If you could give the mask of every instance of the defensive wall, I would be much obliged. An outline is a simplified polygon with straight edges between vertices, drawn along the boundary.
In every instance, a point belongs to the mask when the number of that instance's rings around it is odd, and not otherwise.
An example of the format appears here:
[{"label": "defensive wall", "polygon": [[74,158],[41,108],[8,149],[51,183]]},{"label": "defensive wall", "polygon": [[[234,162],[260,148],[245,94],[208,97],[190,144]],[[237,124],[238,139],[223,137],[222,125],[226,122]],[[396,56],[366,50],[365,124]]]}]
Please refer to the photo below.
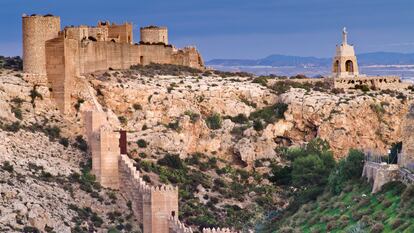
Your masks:
[{"label": "defensive wall", "polygon": [[60,31],[60,18],[48,15],[44,16],[36,15],[28,16],[24,15],[22,19],[23,23],[23,67],[26,80],[36,85],[50,85],[52,97],[56,100],[59,109],[66,114],[71,108],[71,95],[76,77],[83,74],[111,69],[128,69],[133,65],[146,65],[152,63],[181,65],[199,69],[205,69],[203,60],[195,47],[186,47],[180,50],[168,44],[168,32],[166,28],[158,27],[152,27],[142,28],[144,42],[140,44],[133,44],[133,37],[132,24],[128,23],[120,25],[107,22],[100,22],[94,27],[87,26],[67,27]]},{"label": "defensive wall", "polygon": [[364,165],[363,172],[362,176],[368,179],[373,185],[372,192],[374,193],[380,190],[383,185],[389,182],[397,180],[403,182],[408,185],[409,184],[414,184],[414,135],[414,105],[412,104],[403,122],[402,127],[402,148],[401,153],[398,154],[398,164],[389,164],[371,161],[366,161]]},{"label": "defensive wall", "polygon": [[[179,201],[178,192],[178,188],[170,185],[152,186],[145,182],[136,167],[134,161],[125,154],[121,154],[120,149],[127,144],[126,140],[120,140],[119,132],[115,132],[109,125],[105,112],[95,111],[87,111],[85,114],[85,127],[92,160],[92,172],[103,187],[119,190],[125,198],[131,201],[131,205],[134,215],[142,224],[144,233],[193,233],[192,229],[186,226],[178,220],[178,205]],[[203,233],[231,233],[232,231],[226,228],[215,228],[211,229],[203,229]]]}]

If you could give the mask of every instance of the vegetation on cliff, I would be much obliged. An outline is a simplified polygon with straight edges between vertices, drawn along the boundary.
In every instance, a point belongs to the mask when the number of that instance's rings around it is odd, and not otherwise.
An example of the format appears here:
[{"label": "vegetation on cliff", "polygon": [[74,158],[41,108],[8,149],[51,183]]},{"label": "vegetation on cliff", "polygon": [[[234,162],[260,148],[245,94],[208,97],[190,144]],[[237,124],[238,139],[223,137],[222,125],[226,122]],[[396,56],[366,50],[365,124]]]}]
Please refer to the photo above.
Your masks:
[{"label": "vegetation on cliff", "polygon": [[274,232],[377,232],[414,232],[414,186],[407,187],[403,184],[398,182],[389,183],[383,187],[382,191],[376,194],[371,194],[371,185],[360,180],[353,180],[346,183],[343,190],[340,194],[336,195],[328,190],[316,200],[304,205],[295,213],[282,221],[282,224],[277,227],[272,228]]}]

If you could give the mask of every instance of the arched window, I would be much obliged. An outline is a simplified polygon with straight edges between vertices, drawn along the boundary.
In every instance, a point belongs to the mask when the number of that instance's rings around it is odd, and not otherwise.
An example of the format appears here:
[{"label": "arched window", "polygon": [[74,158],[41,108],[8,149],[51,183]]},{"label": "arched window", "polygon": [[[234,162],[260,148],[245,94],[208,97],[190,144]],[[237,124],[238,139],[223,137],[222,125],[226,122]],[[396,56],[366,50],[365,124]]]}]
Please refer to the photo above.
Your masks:
[{"label": "arched window", "polygon": [[351,60],[347,60],[345,64],[346,70],[346,72],[352,73],[354,72],[354,68],[353,63]]},{"label": "arched window", "polygon": [[334,68],[333,72],[336,73],[340,72],[339,71],[339,62],[337,59],[334,64]]}]

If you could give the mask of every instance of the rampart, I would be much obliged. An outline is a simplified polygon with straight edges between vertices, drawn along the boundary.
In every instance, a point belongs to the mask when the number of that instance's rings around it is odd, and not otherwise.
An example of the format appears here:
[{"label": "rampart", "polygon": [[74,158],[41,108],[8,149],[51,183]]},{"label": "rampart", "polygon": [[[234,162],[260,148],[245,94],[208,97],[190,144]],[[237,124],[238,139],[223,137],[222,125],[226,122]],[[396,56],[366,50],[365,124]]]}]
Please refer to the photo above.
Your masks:
[{"label": "rampart", "polygon": [[383,164],[371,162],[366,161],[364,167],[362,176],[368,179],[368,181],[372,183],[373,184],[372,193],[375,193],[379,191],[383,185],[389,182],[394,181],[399,179],[399,166],[396,164]]},{"label": "rampart", "polygon": [[[92,158],[92,172],[103,187],[107,188],[118,189],[127,199],[131,201],[131,207],[135,216],[142,224],[144,233],[193,233],[192,229],[186,226],[178,220],[178,188],[170,185],[152,186],[146,183],[130,158],[125,154],[121,154],[121,145],[119,134],[111,129],[107,120],[106,113],[101,111],[87,111],[85,114],[86,133]],[[203,233],[231,233],[231,229],[203,229]],[[123,139],[124,147],[128,142]]]}]

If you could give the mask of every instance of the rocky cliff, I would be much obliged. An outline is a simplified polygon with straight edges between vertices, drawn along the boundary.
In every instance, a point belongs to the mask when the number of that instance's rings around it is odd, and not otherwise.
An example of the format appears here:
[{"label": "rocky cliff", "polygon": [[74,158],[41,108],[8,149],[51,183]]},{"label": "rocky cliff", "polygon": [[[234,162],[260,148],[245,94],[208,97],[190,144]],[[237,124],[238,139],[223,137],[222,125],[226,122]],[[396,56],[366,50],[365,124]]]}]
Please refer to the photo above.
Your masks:
[{"label": "rocky cliff", "polygon": [[[134,71],[111,71],[103,73],[96,73],[87,77],[96,94],[99,104],[112,111],[123,123],[122,128],[134,131],[130,135],[131,151],[149,153],[166,152],[179,155],[184,158],[188,155],[197,152],[208,153],[227,160],[238,158],[248,163],[260,158],[277,158],[277,148],[283,146],[300,145],[315,137],[321,137],[329,142],[337,158],[345,155],[350,148],[368,149],[378,153],[386,153],[391,144],[399,140],[401,121],[406,113],[411,96],[409,92],[402,93],[386,92],[374,92],[366,93],[356,90],[345,93],[334,94],[329,90],[316,91],[311,89],[292,88],[279,96],[272,88],[261,85],[248,77],[222,77],[218,75],[202,76],[165,76],[145,77]],[[209,126],[212,116],[219,116],[220,126],[216,128]],[[145,148],[135,145],[138,140],[147,142]],[[272,118],[267,115],[272,114],[277,115],[280,110],[284,111],[281,116]],[[287,104],[287,109],[281,109],[279,103]]]},{"label": "rocky cliff", "polygon": [[[236,221],[247,224],[247,217],[260,213],[254,208],[269,209],[278,209],[286,206],[286,199],[282,190],[269,183],[268,177],[271,165],[282,162],[278,154],[278,148],[306,143],[313,138],[320,137],[329,142],[337,158],[341,157],[351,148],[369,149],[381,153],[386,153],[391,144],[400,140],[401,134],[400,126],[412,97],[411,93],[375,92],[364,93],[358,89],[343,93],[311,86],[287,89],[281,93],[279,89],[251,77],[216,73],[209,73],[166,75],[149,75],[135,70],[99,72],[78,78],[75,89],[72,94],[73,102],[72,114],[62,116],[50,96],[50,88],[41,86],[34,86],[24,81],[20,73],[8,70],[1,70],[0,79],[0,153],[0,190],[2,197],[0,204],[0,231],[20,231],[25,228],[35,227],[39,229],[59,232],[82,231],[95,229],[99,232],[115,227],[119,229],[138,230],[138,223],[133,219],[126,200],[116,192],[100,188],[89,172],[88,155],[85,151],[82,111],[95,107],[102,108],[107,112],[114,129],[128,129],[129,153],[142,166],[138,167],[155,183],[186,181],[180,193],[185,221],[194,226],[202,226],[204,216],[215,216],[217,221],[224,219],[221,226],[229,226]],[[177,155],[186,160],[187,167],[181,175],[162,167],[156,162],[167,155]],[[196,182],[202,182],[201,186],[192,187]],[[242,171],[247,166],[249,172]],[[198,218],[188,214],[193,212]],[[245,188],[239,185],[244,182]]]}]

